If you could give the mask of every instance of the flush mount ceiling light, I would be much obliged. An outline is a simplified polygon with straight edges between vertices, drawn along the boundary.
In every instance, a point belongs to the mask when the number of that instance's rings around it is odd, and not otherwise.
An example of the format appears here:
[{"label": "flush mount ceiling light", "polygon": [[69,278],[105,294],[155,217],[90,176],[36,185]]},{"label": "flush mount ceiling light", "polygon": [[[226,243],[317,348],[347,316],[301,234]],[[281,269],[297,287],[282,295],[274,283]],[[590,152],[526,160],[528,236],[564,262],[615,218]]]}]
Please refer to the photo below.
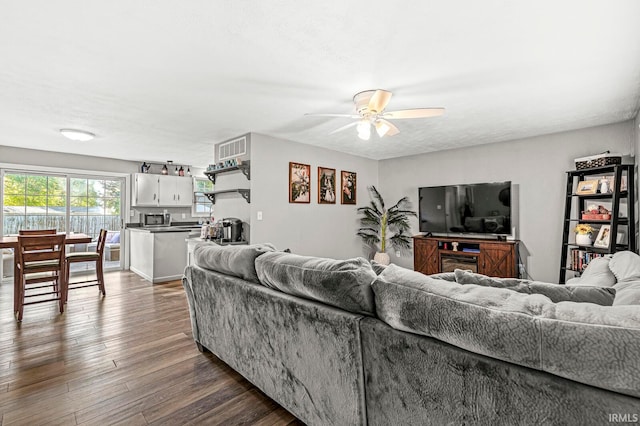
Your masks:
[{"label": "flush mount ceiling light", "polygon": [[96,136],[93,133],[85,131],[74,129],[60,129],[60,133],[67,138],[71,140],[78,141],[87,141],[91,140]]}]

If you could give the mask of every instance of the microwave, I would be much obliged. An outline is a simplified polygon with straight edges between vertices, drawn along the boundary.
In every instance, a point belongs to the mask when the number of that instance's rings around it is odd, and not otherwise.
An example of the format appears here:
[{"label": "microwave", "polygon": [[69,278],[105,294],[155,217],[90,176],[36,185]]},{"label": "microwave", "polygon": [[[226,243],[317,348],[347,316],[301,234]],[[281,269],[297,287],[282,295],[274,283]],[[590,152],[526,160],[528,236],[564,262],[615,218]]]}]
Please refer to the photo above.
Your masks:
[{"label": "microwave", "polygon": [[169,224],[168,217],[170,217],[169,214],[165,215],[160,213],[148,214],[140,214],[140,226],[160,226]]}]

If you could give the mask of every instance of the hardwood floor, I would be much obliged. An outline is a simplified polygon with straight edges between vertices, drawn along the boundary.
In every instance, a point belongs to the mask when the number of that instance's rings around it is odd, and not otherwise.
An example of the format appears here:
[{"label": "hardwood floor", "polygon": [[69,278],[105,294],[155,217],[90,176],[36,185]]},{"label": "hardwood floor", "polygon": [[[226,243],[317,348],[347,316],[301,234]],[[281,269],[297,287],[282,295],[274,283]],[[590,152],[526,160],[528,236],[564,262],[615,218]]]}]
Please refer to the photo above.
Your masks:
[{"label": "hardwood floor", "polygon": [[210,424],[301,425],[299,421],[213,355],[200,353],[192,339],[186,298],[180,281],[153,285],[128,271],[105,274],[107,296],[102,299],[96,287],[71,290],[64,315],[58,314],[55,302],[25,306],[23,323],[17,323],[12,313],[13,302],[12,283],[5,281],[0,286],[0,416],[2,425],[157,425]]}]

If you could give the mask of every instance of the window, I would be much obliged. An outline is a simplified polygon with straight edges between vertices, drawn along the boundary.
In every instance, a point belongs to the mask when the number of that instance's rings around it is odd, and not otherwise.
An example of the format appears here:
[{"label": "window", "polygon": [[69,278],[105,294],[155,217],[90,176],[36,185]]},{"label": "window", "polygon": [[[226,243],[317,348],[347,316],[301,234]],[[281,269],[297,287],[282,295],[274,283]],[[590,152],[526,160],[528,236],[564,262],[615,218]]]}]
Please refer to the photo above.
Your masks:
[{"label": "window", "polygon": [[17,234],[20,229],[39,229],[54,228],[61,232],[66,232],[67,191],[66,178],[61,176],[25,173],[6,173],[4,177],[3,194],[3,235]]},{"label": "window", "polygon": [[[94,238],[94,242],[89,244],[78,244],[73,247],[67,246],[67,250],[84,251],[95,251],[96,241],[101,228],[107,229],[111,238],[105,248],[105,269],[121,269],[123,259],[120,255],[120,232],[122,225],[122,199],[124,191],[124,178],[114,177],[100,177],[24,171],[0,171],[2,178],[2,211],[0,215],[2,227],[1,235],[18,234],[20,229],[55,229],[60,232],[82,232]],[[93,263],[77,263],[72,266],[72,272],[93,267]]]},{"label": "window", "polygon": [[194,202],[192,206],[192,217],[211,217],[213,214],[213,205],[209,199],[203,193],[213,191],[213,183],[209,179],[199,178],[194,178]]}]

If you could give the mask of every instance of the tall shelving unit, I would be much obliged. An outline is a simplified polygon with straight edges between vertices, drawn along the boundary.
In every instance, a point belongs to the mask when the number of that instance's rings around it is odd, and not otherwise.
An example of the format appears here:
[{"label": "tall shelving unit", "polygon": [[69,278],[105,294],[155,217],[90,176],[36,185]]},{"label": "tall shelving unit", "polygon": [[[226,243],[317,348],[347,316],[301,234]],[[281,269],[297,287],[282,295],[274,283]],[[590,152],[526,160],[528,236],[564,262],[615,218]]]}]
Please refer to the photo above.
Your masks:
[{"label": "tall shelving unit", "polygon": [[[612,165],[588,169],[567,171],[567,182],[560,269],[559,278],[559,283],[565,284],[568,272],[572,272],[577,275],[582,271],[574,269],[568,264],[569,254],[572,249],[579,249],[587,253],[608,254],[623,250],[637,251],[636,242],[636,224],[634,214],[635,199],[634,178],[634,164],[623,164],[619,165]],[[579,245],[570,239],[575,226],[580,223],[588,224],[597,229],[603,225],[610,225],[610,237],[608,247],[599,247]],[[612,192],[583,195],[579,194],[575,191],[581,181],[598,179],[603,177],[613,177]],[[586,209],[587,204],[598,202],[611,203],[610,220],[590,220],[582,218],[582,214]],[[626,241],[618,242],[618,232],[626,227]],[[625,190],[621,190],[623,177],[625,177],[627,184]],[[626,208],[621,211],[621,204],[626,204]]]}]

